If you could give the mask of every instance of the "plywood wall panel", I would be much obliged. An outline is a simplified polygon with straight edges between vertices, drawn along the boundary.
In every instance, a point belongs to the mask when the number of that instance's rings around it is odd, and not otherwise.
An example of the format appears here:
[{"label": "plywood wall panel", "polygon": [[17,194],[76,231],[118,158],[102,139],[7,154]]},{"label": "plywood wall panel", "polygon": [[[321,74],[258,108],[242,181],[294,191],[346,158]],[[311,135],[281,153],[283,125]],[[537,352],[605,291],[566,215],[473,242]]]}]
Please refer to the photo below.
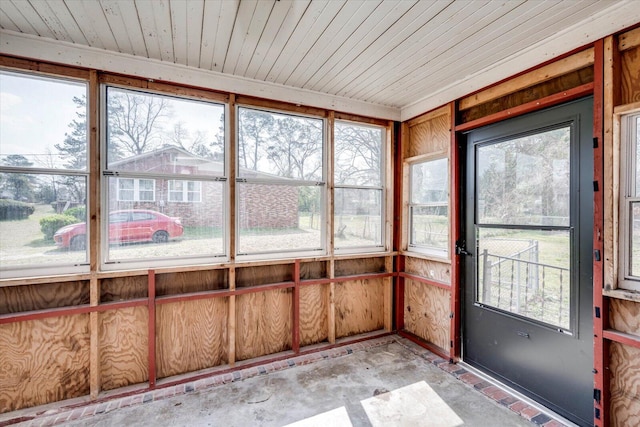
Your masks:
[{"label": "plywood wall panel", "polygon": [[4,314],[61,307],[80,305],[89,303],[89,281],[73,281],[69,282],[0,287],[0,314]]},{"label": "plywood wall panel", "polygon": [[282,265],[276,265],[254,266],[236,268],[236,287],[245,287],[284,282],[293,281],[293,264],[284,264]]},{"label": "plywood wall panel", "polygon": [[385,272],[385,257],[377,257],[375,258],[349,259],[345,260],[339,260],[335,261],[335,277],[354,275],[362,274],[381,273]]},{"label": "plywood wall panel", "polygon": [[300,264],[300,275],[302,280],[313,279],[319,279],[328,277],[327,270],[327,261],[317,261],[315,262],[304,262]]},{"label": "plywood wall panel", "polygon": [[621,57],[621,75],[622,97],[622,104],[627,104],[640,101],[640,46],[622,52]]},{"label": "plywood wall panel", "polygon": [[366,280],[354,280],[335,284],[336,337],[339,338],[379,330],[384,328],[384,283],[383,279],[368,279]]},{"label": "plywood wall panel", "polygon": [[448,290],[406,279],[405,282],[405,291],[404,314],[405,329],[428,342],[432,343],[444,350],[448,352],[450,340],[450,294]]},{"label": "plywood wall panel", "polygon": [[405,149],[405,158],[440,152],[447,152],[450,142],[450,120],[448,112],[448,107],[445,107],[440,114],[433,117],[428,120],[423,121],[409,127],[409,143]]},{"label": "plywood wall panel", "polygon": [[433,260],[428,260],[407,256],[405,259],[405,271],[410,274],[412,274],[437,281],[449,284],[450,282],[450,273],[451,267],[448,262],[441,262]]},{"label": "plywood wall panel", "polygon": [[188,293],[206,291],[224,289],[228,289],[228,269],[219,269],[217,270],[212,270],[168,273],[156,274],[156,295],[158,296]]},{"label": "plywood wall panel", "polygon": [[90,345],[89,314],[20,322],[0,325],[0,413],[81,396],[89,394],[89,349]]},{"label": "plywood wall panel", "polygon": [[292,348],[292,291],[288,289],[275,290],[241,295],[236,296],[236,360],[243,360],[288,350]]},{"label": "plywood wall panel", "polygon": [[304,286],[300,287],[300,344],[303,346],[322,342],[328,340],[328,285],[315,285],[311,286]]},{"label": "plywood wall panel", "polygon": [[612,298],[610,301],[610,313],[609,320],[611,328],[623,332],[640,336],[640,303],[636,302]]},{"label": "plywood wall panel", "polygon": [[113,302],[141,298],[146,298],[148,295],[148,276],[130,276],[128,277],[105,278],[101,280],[100,287],[100,303]]},{"label": "plywood wall panel", "polygon": [[159,305],[156,309],[156,331],[157,377],[161,378],[220,365],[227,363],[227,344],[228,298],[214,298],[204,300],[188,301]]},{"label": "plywood wall panel", "polygon": [[610,394],[611,416],[612,426],[636,426],[640,425],[640,349],[635,348],[616,343],[612,343],[610,349]]},{"label": "plywood wall panel", "polygon": [[132,307],[123,309],[107,311],[99,314],[99,350],[101,389],[107,390],[148,381],[148,307]]}]

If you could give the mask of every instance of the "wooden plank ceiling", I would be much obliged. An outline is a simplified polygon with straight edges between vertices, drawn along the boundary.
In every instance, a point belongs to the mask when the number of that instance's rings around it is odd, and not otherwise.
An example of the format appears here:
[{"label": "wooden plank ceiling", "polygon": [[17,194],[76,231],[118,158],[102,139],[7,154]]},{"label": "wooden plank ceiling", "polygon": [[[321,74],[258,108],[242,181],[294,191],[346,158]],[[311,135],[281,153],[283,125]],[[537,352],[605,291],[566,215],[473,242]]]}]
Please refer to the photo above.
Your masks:
[{"label": "wooden plank ceiling", "polygon": [[570,27],[581,27],[586,34],[595,17],[629,1],[621,0],[432,0],[83,0],[1,0],[0,5],[0,35],[29,35],[202,69],[239,77],[400,109],[423,99],[558,35]]}]

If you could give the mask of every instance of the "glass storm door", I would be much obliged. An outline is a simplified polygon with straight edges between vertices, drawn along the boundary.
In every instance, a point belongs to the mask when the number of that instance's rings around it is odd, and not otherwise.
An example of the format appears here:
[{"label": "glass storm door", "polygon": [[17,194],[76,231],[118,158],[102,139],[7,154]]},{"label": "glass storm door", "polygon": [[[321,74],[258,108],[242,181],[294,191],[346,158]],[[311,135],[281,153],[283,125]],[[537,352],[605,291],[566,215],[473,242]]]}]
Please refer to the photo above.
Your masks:
[{"label": "glass storm door", "polygon": [[471,254],[465,258],[463,354],[464,361],[478,368],[578,424],[591,425],[593,420],[592,367],[592,263],[593,197],[592,98],[587,98],[472,131],[467,135],[465,223],[466,250]]}]

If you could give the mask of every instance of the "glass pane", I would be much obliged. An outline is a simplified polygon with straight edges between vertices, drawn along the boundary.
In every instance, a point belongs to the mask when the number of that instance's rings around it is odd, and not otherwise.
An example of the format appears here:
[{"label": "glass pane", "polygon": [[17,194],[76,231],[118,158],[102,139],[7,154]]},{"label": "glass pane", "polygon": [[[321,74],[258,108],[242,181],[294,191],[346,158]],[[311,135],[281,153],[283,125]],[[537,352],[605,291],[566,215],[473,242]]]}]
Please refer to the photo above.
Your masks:
[{"label": "glass pane", "polygon": [[635,196],[640,198],[640,116],[637,116],[634,124],[635,126],[635,147],[632,148],[635,150]]},{"label": "glass pane", "polygon": [[425,206],[412,206],[410,210],[410,218],[411,228],[410,245],[435,249],[436,251],[448,253],[448,234],[449,230],[448,213],[448,207],[446,203],[441,205]]},{"label": "glass pane", "polygon": [[629,260],[631,276],[640,277],[640,202],[631,203],[630,226],[631,234],[630,243],[630,253]]},{"label": "glass pane", "polygon": [[[86,217],[86,178],[82,177],[59,175],[37,174],[2,173],[0,179],[3,184],[3,194],[12,197],[0,200],[0,265],[4,270],[14,267],[68,265],[87,262],[85,221]],[[75,238],[78,234],[83,237]]]},{"label": "glass pane", "polygon": [[334,229],[335,239],[334,244],[337,249],[351,247],[382,246],[382,240],[382,190],[358,189],[349,189],[335,188],[335,211],[334,215],[335,221]]},{"label": "glass pane", "polygon": [[535,320],[566,329],[570,329],[570,294],[571,290],[570,257],[570,235],[568,231],[546,231],[491,229],[479,228],[477,238],[477,251],[476,264],[478,281],[477,296],[478,302]]},{"label": "glass pane", "polygon": [[87,127],[86,84],[55,79],[0,72],[0,165],[52,169],[87,170]]},{"label": "glass pane", "polygon": [[324,123],[322,119],[317,119],[243,108],[239,108],[238,141],[238,154],[239,176],[246,178],[264,178],[271,179],[275,176],[303,180],[322,181],[323,177],[322,163],[323,149],[323,131]]},{"label": "glass pane", "polygon": [[350,123],[336,122],[334,140],[335,140],[334,169],[336,185],[374,186],[381,187],[381,174],[383,139],[383,128],[366,126]]},{"label": "glass pane", "polygon": [[448,203],[448,160],[446,159],[439,159],[411,165],[411,204],[419,204]]},{"label": "glass pane", "polygon": [[145,172],[163,174],[183,174],[217,176],[224,176],[224,106],[219,104],[139,92],[109,87],[107,91],[107,153],[108,169],[118,171]]},{"label": "glass pane", "polygon": [[[108,185],[109,195],[108,211],[109,225],[108,233],[109,238],[108,259],[112,261],[224,255],[224,209],[223,182],[196,181],[205,196],[203,203],[187,203],[182,197],[183,191],[174,193],[170,190],[175,184],[183,188],[186,181],[154,180],[156,198],[153,202],[142,199],[135,201],[118,200],[115,193],[118,178],[109,177]],[[173,200],[173,194],[180,194],[179,200]]]},{"label": "glass pane", "polygon": [[509,224],[569,226],[570,198],[570,127],[565,127],[503,142],[477,147],[476,177],[478,222],[488,224]]},{"label": "glass pane", "polygon": [[311,187],[278,185],[238,183],[238,237],[237,250],[239,254],[309,250],[322,249],[322,238],[323,220],[321,198],[323,188],[315,186]]}]

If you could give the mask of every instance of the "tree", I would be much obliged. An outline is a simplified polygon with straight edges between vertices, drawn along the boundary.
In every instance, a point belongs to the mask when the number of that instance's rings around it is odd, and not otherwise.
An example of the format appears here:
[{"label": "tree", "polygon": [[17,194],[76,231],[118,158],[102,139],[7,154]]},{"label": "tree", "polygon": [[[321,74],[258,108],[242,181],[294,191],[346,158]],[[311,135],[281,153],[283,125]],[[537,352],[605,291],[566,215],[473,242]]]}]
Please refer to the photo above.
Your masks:
[{"label": "tree", "polygon": [[[2,187],[11,193],[14,200],[27,201],[33,201],[33,188],[35,180],[34,180],[33,176],[22,173],[5,173],[2,180]],[[16,167],[30,167],[34,164],[25,157],[17,154],[13,154],[5,157],[3,160],[4,165]]]},{"label": "tree", "polygon": [[263,112],[244,108],[240,109],[239,118],[238,137],[240,142],[238,145],[238,157],[239,167],[247,169],[254,170],[258,170],[258,161],[261,156],[264,145],[268,140],[273,125],[274,119],[272,113]]},{"label": "tree", "polygon": [[335,160],[336,182],[354,185],[378,185],[381,179],[382,141],[381,130],[376,128],[346,124],[335,124]]},{"label": "tree", "polygon": [[314,120],[286,117],[275,119],[272,123],[271,136],[267,150],[267,157],[277,170],[279,176],[290,178],[309,180],[321,180],[322,156],[322,123]]},{"label": "tree", "polygon": [[[64,166],[72,170],[86,170],[87,166],[87,148],[88,144],[86,114],[86,96],[81,97],[74,97],[73,100],[77,107],[76,118],[68,125],[71,130],[71,133],[65,133],[65,140],[60,144],[54,144],[54,146],[59,153],[61,158],[65,161]],[[67,197],[74,201],[83,201],[85,198],[85,187],[77,177],[73,176],[65,176],[58,184],[67,188]],[[60,199],[54,179],[52,184],[56,200]]]}]

